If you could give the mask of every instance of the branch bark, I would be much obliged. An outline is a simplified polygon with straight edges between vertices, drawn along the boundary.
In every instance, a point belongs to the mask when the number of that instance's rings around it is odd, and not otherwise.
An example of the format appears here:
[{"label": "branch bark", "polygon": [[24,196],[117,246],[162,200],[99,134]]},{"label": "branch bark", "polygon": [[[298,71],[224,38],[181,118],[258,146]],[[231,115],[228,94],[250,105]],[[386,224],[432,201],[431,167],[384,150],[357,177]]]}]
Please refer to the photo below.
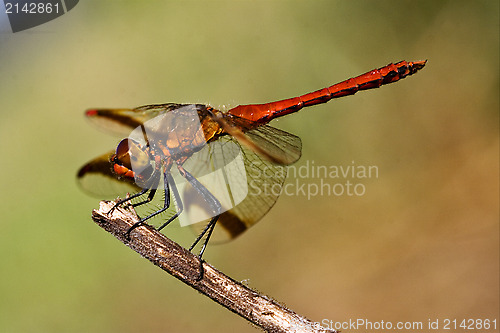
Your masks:
[{"label": "branch bark", "polygon": [[92,217],[95,222],[123,243],[160,268],[211,299],[266,331],[271,332],[305,332],[309,333],[316,332],[336,332],[325,328],[297,314],[275,301],[264,295],[252,290],[222,273],[207,263],[203,261],[204,272],[200,280],[200,262],[196,256],[176,243],[172,241],[148,225],[134,229],[129,240],[125,236],[126,231],[139,220],[132,207],[117,207],[111,214],[107,214],[113,206],[115,202],[101,201],[99,210],[93,210]]}]

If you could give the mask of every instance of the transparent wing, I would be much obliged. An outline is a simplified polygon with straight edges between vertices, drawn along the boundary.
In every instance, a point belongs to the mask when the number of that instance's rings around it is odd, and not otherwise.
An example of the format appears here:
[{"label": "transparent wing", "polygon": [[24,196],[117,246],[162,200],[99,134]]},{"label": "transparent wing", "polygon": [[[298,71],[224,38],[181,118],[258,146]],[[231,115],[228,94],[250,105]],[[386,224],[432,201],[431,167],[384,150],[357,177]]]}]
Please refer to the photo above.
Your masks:
[{"label": "transparent wing", "polygon": [[293,163],[299,159],[301,155],[301,139],[294,135],[267,125],[263,125],[249,120],[228,114],[213,118],[225,132],[234,138],[242,145],[268,160],[277,164],[288,165]]},{"label": "transparent wing", "polygon": [[168,104],[161,104],[147,105],[131,109],[91,109],[86,112],[87,118],[100,129],[108,133],[123,137],[127,137],[130,133],[133,130],[147,121],[156,117],[161,114],[168,112],[186,105],[186,104],[166,103]]},{"label": "transparent wing", "polygon": [[[232,206],[225,206],[226,210],[220,216],[211,239],[216,242],[225,241],[235,238],[259,221],[271,208],[279,197],[287,172],[286,166],[271,162],[257,154],[252,149],[240,144],[229,135],[211,143],[187,160],[184,167],[200,180],[206,175],[211,173],[222,165],[231,166],[225,169],[225,183],[221,183],[219,188],[224,188],[236,199],[231,201]],[[269,126],[261,126],[246,132],[248,137],[270,152],[285,157],[288,162],[292,163],[300,157],[301,147],[301,138]],[[206,220],[192,225],[198,233],[206,226]],[[215,196],[219,199],[220,190],[216,190]],[[241,165],[237,162],[241,157]],[[246,195],[241,198],[242,192]]]},{"label": "transparent wing", "polygon": [[141,190],[132,180],[122,179],[118,179],[114,172],[112,170],[112,166],[109,160],[114,151],[110,151],[90,161],[81,167],[77,174],[77,182],[84,192],[100,199],[114,199],[118,196],[122,196],[128,193],[135,193]]},{"label": "transparent wing", "polygon": [[254,143],[272,155],[276,156],[284,165],[289,165],[295,163],[300,158],[302,145],[300,138],[294,135],[276,128],[266,125],[262,125],[245,133]]}]

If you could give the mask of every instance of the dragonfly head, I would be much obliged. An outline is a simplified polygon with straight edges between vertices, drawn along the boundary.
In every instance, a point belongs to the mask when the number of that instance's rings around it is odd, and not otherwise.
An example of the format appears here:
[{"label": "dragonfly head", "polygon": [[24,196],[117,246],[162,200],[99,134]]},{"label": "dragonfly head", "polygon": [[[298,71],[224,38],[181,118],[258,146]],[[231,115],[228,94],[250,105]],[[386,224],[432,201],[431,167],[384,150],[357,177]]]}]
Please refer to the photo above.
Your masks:
[{"label": "dragonfly head", "polygon": [[137,174],[142,174],[145,169],[149,171],[151,167],[149,155],[146,149],[134,140],[128,138],[123,140],[118,144],[115,155],[114,153],[110,159],[113,166],[113,170],[117,175],[129,178],[134,178]]}]

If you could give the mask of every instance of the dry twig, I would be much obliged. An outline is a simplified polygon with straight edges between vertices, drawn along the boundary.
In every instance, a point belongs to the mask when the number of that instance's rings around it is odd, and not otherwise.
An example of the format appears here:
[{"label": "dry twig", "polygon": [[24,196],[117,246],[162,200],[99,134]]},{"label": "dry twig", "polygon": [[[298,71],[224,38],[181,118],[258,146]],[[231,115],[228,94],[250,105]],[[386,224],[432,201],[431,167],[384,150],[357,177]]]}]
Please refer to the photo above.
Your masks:
[{"label": "dry twig", "polygon": [[114,202],[101,201],[99,210],[94,210],[92,216],[93,220],[104,229],[112,234],[126,245],[162,269],[213,300],[268,332],[336,332],[327,329],[295,313],[272,299],[249,288],[225,275],[207,263],[203,262],[204,272],[200,280],[200,264],[198,257],[158,232],[153,227],[147,226],[136,228],[131,234],[131,240],[126,239],[125,232],[139,219],[131,207],[119,207],[107,216]]}]

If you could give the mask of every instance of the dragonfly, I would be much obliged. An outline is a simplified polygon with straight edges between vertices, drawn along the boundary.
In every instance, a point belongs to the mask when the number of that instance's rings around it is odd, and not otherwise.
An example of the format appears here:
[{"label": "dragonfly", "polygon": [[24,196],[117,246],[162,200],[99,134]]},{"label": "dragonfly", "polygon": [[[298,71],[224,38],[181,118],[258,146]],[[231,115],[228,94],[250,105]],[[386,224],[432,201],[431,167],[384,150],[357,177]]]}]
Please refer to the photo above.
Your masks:
[{"label": "dragonfly", "polygon": [[[85,114],[94,124],[108,132],[125,137],[116,148],[92,160],[81,167],[77,174],[77,180],[84,191],[99,196],[133,194],[117,201],[113,208],[133,202],[131,206],[138,207],[150,203],[160,192],[163,197],[160,204],[129,228],[125,235],[129,238],[135,228],[145,225],[151,219],[170,209],[170,217],[156,229],[160,231],[176,219],[184,220],[184,224],[194,226],[199,232],[189,251],[201,244],[199,255],[200,261],[212,235],[219,240],[234,239],[263,218],[277,200],[286,177],[286,166],[295,163],[301,156],[301,138],[268,125],[271,120],[298,111],[303,108],[327,102],[333,99],[392,83],[414,74],[425,66],[426,61],[402,61],[379,68],[322,89],[296,97],[263,104],[239,105],[224,112],[208,105],[198,104],[153,104],[130,109],[89,109]],[[272,188],[275,190],[264,193],[258,188]],[[199,216],[191,212],[202,212]]]}]

